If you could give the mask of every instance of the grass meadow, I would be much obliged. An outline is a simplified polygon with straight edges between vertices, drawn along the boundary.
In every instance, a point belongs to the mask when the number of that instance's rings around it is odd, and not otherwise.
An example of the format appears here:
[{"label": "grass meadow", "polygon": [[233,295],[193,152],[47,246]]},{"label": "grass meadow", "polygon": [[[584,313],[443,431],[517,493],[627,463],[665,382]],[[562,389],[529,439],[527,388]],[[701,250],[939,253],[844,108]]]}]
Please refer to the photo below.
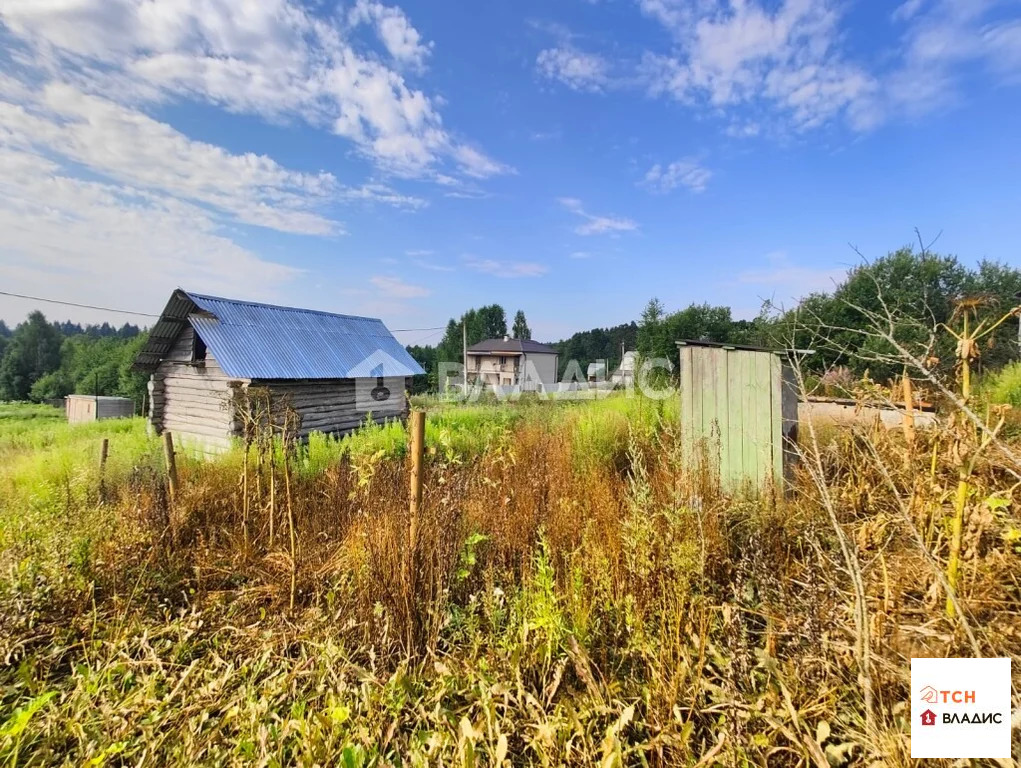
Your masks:
[{"label": "grass meadow", "polygon": [[[959,545],[958,611],[947,614],[945,570],[953,543],[961,455],[975,431],[952,418],[908,441],[900,431],[855,428],[819,445],[803,434],[805,456],[789,490],[756,500],[729,498],[680,459],[676,400],[614,397],[580,402],[528,402],[463,406],[427,400],[425,489],[417,536],[409,536],[407,437],[403,424],[371,425],[339,440],[317,434],[300,446],[241,446],[210,461],[182,451],[178,495],[169,497],[160,444],[138,419],[69,426],[48,406],[0,405],[0,765],[526,766],[909,766],[908,660],[913,656],[1007,655],[1021,660],[1021,539],[1012,443],[986,450],[972,467]],[[109,462],[99,477],[101,439],[110,440]]]}]

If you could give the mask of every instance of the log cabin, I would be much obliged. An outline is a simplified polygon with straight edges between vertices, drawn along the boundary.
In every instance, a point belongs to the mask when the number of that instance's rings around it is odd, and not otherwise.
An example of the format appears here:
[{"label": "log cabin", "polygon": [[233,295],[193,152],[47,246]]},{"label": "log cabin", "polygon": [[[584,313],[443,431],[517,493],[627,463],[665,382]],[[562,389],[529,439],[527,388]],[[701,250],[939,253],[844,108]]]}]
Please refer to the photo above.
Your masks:
[{"label": "log cabin", "polygon": [[377,423],[406,415],[408,378],[424,372],[379,319],[345,315],[208,296],[179,289],[174,292],[135,361],[134,369],[150,374],[147,418],[156,434],[171,430],[176,440],[209,453],[224,450],[242,433],[242,419],[237,412],[238,391],[256,387],[289,404],[299,419],[298,437],[306,437],[314,431],[337,435],[353,430],[370,418]]}]

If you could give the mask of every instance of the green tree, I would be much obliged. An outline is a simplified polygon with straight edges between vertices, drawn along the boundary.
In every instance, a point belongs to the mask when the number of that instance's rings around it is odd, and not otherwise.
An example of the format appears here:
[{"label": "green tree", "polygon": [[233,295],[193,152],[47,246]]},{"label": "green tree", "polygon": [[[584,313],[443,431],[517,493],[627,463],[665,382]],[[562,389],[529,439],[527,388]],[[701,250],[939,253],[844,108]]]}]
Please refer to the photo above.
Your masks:
[{"label": "green tree", "polygon": [[519,309],[515,315],[512,330],[513,334],[513,338],[521,340],[527,340],[531,339],[531,331],[527,323],[525,315],[523,311]]},{"label": "green tree", "polygon": [[903,248],[873,262],[853,268],[832,294],[812,294],[783,317],[776,330],[786,342],[800,348],[814,348],[817,353],[805,361],[808,367],[818,369],[835,365],[846,365],[859,375],[868,369],[873,378],[884,380],[900,375],[901,365],[894,360],[894,349],[885,341],[867,333],[877,317],[892,316],[894,338],[917,354],[932,352],[948,366],[954,364],[953,341],[949,334],[937,334],[937,347],[930,351],[927,346],[933,327],[950,321],[956,300],[966,293],[969,286],[969,272],[955,257],[917,252],[910,248]]},{"label": "green tree", "polygon": [[[984,297],[988,300],[988,312],[993,315],[1002,315],[1012,308],[1021,305],[1021,270],[995,262],[984,260],[980,262],[977,272],[970,273],[965,289],[966,295]],[[1019,348],[1019,330],[1018,321],[1008,321],[1001,326],[983,342],[979,362],[980,369],[998,369],[1011,362],[1021,359],[1021,348]]]},{"label": "green tree", "polygon": [[25,322],[18,325],[11,337],[0,363],[0,399],[13,400],[23,400],[29,397],[32,385],[41,377],[58,369],[60,362],[61,335],[59,330],[48,322],[40,311],[33,311]]},{"label": "green tree", "polygon": [[584,373],[589,364],[598,360],[607,360],[611,370],[619,365],[623,351],[632,351],[636,349],[638,325],[634,322],[608,328],[596,328],[576,333],[567,339],[553,344],[559,354],[559,374],[562,378],[567,366],[571,360],[576,360]]}]

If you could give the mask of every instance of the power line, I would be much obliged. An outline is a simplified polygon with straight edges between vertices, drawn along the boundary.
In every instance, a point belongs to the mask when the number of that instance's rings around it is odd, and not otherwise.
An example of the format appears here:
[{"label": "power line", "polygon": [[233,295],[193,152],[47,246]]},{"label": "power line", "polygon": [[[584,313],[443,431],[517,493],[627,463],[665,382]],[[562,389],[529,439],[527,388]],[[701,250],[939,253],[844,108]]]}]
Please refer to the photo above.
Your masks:
[{"label": "power line", "polygon": [[[27,295],[4,291],[0,291],[0,295],[48,303],[109,312],[158,318],[162,315],[157,314],[105,307]],[[412,328],[402,329],[392,329],[393,333],[402,332],[433,331],[444,330],[447,326],[437,326],[435,327]]]},{"label": "power line", "polygon": [[26,295],[4,291],[0,291],[0,295],[62,305],[116,313],[150,317],[160,317],[160,315],[149,313],[131,311],[65,301]]}]

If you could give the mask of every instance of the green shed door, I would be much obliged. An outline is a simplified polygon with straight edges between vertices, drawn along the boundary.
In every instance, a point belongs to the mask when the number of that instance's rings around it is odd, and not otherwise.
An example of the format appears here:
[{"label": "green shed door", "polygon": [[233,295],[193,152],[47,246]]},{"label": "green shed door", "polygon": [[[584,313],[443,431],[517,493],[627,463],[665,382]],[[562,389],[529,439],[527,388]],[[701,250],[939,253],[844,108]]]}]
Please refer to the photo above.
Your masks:
[{"label": "green shed door", "polygon": [[728,492],[759,491],[772,482],[782,483],[784,472],[783,428],[785,412],[782,402],[786,392],[783,359],[773,352],[697,345],[680,345],[681,423],[686,461],[694,465],[702,461],[708,462],[707,468]]}]

